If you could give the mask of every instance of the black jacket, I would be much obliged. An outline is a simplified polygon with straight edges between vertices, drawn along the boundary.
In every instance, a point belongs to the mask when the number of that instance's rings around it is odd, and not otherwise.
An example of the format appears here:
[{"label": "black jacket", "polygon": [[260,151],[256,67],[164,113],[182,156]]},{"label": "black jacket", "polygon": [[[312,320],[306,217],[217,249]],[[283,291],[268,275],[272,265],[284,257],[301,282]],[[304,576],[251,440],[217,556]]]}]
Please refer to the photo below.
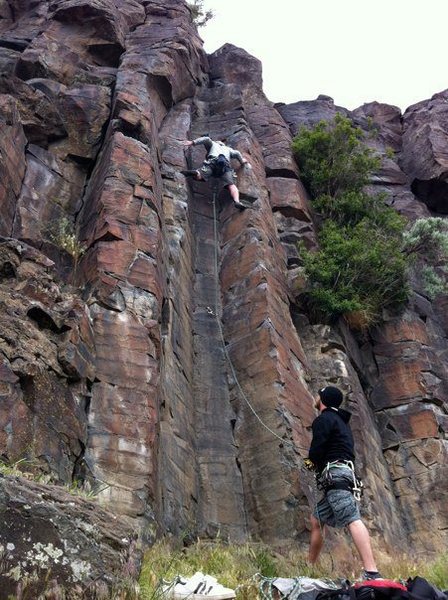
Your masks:
[{"label": "black jacket", "polygon": [[353,436],[349,424],[351,413],[342,409],[325,408],[321,413],[314,421],[312,425],[313,436],[309,452],[309,459],[314,463],[319,473],[329,461],[344,460],[355,461]]}]

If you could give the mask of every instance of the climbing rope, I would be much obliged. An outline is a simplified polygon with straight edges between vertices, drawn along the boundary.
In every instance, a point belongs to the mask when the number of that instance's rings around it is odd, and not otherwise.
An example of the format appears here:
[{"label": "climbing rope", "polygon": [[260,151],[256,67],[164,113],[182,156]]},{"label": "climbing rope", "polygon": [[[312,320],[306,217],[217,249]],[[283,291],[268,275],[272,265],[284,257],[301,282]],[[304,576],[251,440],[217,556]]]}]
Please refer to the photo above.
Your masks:
[{"label": "climbing rope", "polygon": [[213,192],[213,211],[214,233],[214,260],[216,288],[215,301],[215,316],[218,326],[223,350],[237,387],[243,399],[255,417],[265,429],[284,444],[289,445],[294,448],[302,449],[307,451],[309,449],[296,445],[291,441],[283,438],[270,428],[262,419],[258,414],[250,401],[241,386],[234,366],[226,346],[224,334],[219,316],[219,287],[218,283],[219,277],[218,250],[218,242],[217,221],[216,204],[217,190],[215,185]]},{"label": "climbing rope", "polygon": [[[219,313],[219,283],[218,240],[216,204],[217,194],[217,185],[213,186],[213,219],[214,241],[214,258],[215,280],[215,310],[214,315],[210,307],[206,307],[208,312],[215,317],[219,330],[223,351],[230,368],[233,377],[241,396],[259,423],[263,427],[283,444],[291,446],[294,450],[301,449],[308,452],[308,449],[294,444],[291,440],[286,440],[274,431],[264,422],[255,409],[242,388],[234,366],[226,346],[224,334]],[[313,476],[310,488],[312,500],[316,510],[318,502],[317,498],[318,492],[315,477]],[[305,465],[303,457],[297,452],[299,459],[302,463],[301,470],[308,475],[309,471]],[[324,532],[320,519],[318,519],[322,534],[323,536]]]}]

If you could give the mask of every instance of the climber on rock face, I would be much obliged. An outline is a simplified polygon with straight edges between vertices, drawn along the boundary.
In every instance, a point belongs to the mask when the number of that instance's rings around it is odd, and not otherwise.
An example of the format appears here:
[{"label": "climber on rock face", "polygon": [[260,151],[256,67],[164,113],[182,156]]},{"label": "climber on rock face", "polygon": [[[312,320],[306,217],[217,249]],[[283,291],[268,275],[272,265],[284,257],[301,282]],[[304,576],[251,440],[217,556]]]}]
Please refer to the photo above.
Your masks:
[{"label": "climber on rock face", "polygon": [[187,140],[182,142],[184,146],[191,147],[189,146],[202,145],[206,147],[207,155],[200,169],[194,170],[182,170],[181,173],[187,177],[192,177],[199,181],[207,181],[212,177],[220,179],[224,185],[228,189],[234,203],[238,208],[242,209],[246,208],[239,200],[239,191],[235,183],[236,177],[235,172],[230,163],[231,159],[237,159],[241,166],[251,167],[247,160],[245,160],[240,152],[226,145],[221,141],[213,141],[209,136],[203,136],[191,141]]},{"label": "climber on rock face", "polygon": [[317,486],[323,490],[323,497],[317,504],[311,520],[311,540],[309,552],[309,559],[312,564],[317,561],[324,541],[323,532],[325,525],[340,528],[347,527],[355,544],[364,566],[363,579],[376,579],[380,578],[372,552],[369,533],[360,516],[358,502],[360,498],[362,484],[354,473],[354,442],[352,433],[348,423],[351,415],[348,411],[339,408],[343,400],[343,393],[337,388],[330,385],[319,390],[315,405],[320,414],[312,423],[313,436],[309,452],[309,458],[305,460],[305,465],[316,473]]}]

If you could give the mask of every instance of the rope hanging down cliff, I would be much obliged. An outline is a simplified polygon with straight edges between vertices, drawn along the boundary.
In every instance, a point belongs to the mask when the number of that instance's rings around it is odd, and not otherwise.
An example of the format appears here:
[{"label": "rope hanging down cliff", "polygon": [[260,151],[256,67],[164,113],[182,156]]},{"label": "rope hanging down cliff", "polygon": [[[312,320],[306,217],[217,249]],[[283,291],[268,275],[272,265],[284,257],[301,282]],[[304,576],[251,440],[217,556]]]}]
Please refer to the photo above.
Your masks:
[{"label": "rope hanging down cliff", "polygon": [[[308,452],[308,448],[301,447],[289,440],[286,440],[274,431],[261,419],[242,388],[240,383],[234,366],[229,354],[225,341],[224,334],[219,316],[219,276],[218,253],[218,243],[217,220],[216,206],[217,192],[217,186],[213,186],[213,216],[214,238],[214,264],[216,289],[215,300],[215,312],[209,310],[209,313],[215,316],[219,331],[223,351],[230,368],[231,372],[241,396],[253,414],[262,426],[270,433],[284,444],[292,447],[295,449],[301,449]],[[303,463],[303,457],[298,455]]]}]

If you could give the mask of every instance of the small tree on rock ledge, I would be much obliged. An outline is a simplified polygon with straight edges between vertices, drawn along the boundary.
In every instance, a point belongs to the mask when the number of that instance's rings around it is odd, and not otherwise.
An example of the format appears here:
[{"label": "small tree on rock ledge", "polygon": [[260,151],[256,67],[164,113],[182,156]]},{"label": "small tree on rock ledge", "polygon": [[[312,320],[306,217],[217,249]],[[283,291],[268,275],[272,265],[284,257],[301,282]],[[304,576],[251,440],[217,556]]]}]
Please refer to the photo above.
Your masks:
[{"label": "small tree on rock ledge", "polygon": [[[380,161],[364,143],[364,132],[339,113],[331,123],[321,122],[311,129],[303,128],[293,140],[293,148],[304,182],[311,194],[313,206],[322,219],[318,234],[319,250],[311,252],[301,245],[301,256],[308,283],[300,298],[314,320],[331,320],[343,316],[353,329],[365,329],[381,320],[384,309],[397,309],[404,305],[410,293],[409,276],[417,264],[428,297],[446,291],[446,275],[443,269],[443,261],[448,255],[448,221],[440,219],[424,219],[409,227],[405,219],[386,204],[384,194],[370,195],[364,189],[374,171],[379,167]],[[432,268],[434,264],[438,265],[438,273]]]},{"label": "small tree on rock ledge", "polygon": [[198,27],[202,27],[210,20],[214,17],[214,12],[211,10],[206,10],[204,7],[204,0],[193,0],[187,3],[190,8],[193,22]]}]

